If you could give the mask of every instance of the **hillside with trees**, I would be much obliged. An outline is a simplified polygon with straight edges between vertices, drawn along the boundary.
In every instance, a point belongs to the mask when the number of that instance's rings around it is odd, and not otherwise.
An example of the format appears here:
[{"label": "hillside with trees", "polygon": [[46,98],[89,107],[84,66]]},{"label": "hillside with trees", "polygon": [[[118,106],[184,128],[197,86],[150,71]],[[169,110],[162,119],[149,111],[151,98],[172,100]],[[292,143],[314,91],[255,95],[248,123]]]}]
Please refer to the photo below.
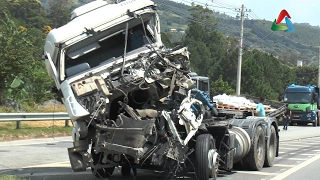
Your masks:
[{"label": "hillside with trees", "polygon": [[[2,0],[0,4],[0,68],[0,104],[4,104],[7,99],[12,99],[17,102],[29,105],[37,104],[54,97],[50,91],[54,83],[47,75],[42,57],[43,53],[43,46],[47,33],[52,29],[64,25],[68,21],[71,10],[80,4],[75,4],[73,0],[48,0],[43,4],[44,0]],[[189,47],[192,70],[201,75],[210,77],[212,91],[216,94],[225,92],[230,94],[234,93],[236,81],[238,52],[238,44],[237,35],[232,35],[232,32],[222,31],[222,22],[232,21],[232,17],[215,17],[212,10],[198,5],[188,6],[165,0],[157,0],[162,28],[162,39],[168,49],[179,44]],[[318,70],[315,66],[295,67],[291,62],[293,54],[288,52],[280,58],[271,53],[266,53],[259,47],[252,48],[245,46],[243,54],[241,93],[256,96],[265,96],[269,99],[281,99],[286,86],[292,83],[299,84],[316,84]],[[178,35],[167,31],[174,28],[179,32],[183,31]],[[174,12],[168,10],[173,8],[177,8]],[[309,35],[301,37],[301,41]],[[302,28],[311,28],[306,26]]]},{"label": "hillside with trees", "polygon": [[[305,65],[314,65],[318,64],[318,48],[305,45],[320,46],[320,28],[311,26],[306,23],[295,23],[296,30],[292,33],[276,32],[271,31],[272,22],[261,19],[252,19],[252,17],[249,13],[250,16],[246,16],[244,23],[244,39],[243,43],[245,47],[252,50],[257,49],[263,52],[266,52],[275,56],[283,62],[292,66],[297,64],[297,60],[303,60]],[[186,25],[189,20],[201,22],[205,24],[207,22],[202,19],[191,19],[193,18],[188,10],[195,3],[188,3],[192,1],[181,1],[183,4],[167,0],[153,0],[158,4],[158,8],[160,11],[160,18],[163,19],[162,24],[162,30],[165,32],[170,32],[170,29],[178,29],[177,33],[172,33],[172,36],[180,36],[179,32],[187,29]],[[211,16],[218,21],[218,30],[224,33],[225,36],[235,37],[239,39],[240,33],[240,21],[236,15],[230,16],[222,12],[218,12],[211,8],[212,12],[210,15]]]}]

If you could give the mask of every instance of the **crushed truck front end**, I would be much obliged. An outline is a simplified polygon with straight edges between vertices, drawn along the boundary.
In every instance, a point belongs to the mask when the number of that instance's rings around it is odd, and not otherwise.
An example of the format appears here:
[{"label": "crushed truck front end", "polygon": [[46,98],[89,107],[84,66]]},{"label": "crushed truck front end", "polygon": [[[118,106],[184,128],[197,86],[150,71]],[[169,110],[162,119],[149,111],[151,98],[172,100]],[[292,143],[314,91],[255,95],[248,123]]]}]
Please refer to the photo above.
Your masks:
[{"label": "crushed truck front end", "polygon": [[[257,158],[255,146],[270,147],[262,155],[269,154],[269,162],[266,166],[271,166],[278,149],[278,135],[276,122],[272,119],[248,119],[225,121],[221,121],[221,117],[213,117],[217,113],[207,91],[209,79],[204,77],[196,79],[190,75],[189,53],[186,47],[179,47],[169,50],[164,48],[160,35],[160,24],[154,2],[147,0],[128,0],[115,4],[109,4],[103,1],[96,1],[78,8],[73,13],[69,23],[59,28],[53,30],[48,34],[44,50],[46,67],[49,75],[54,79],[56,86],[55,91],[64,103],[74,126],[72,131],[73,147],[68,148],[69,158],[73,171],[85,171],[87,167],[91,167],[92,173],[96,176],[102,178],[111,177],[115,167],[121,167],[122,175],[130,175],[131,169],[136,173],[136,168],[159,170],[167,170],[172,174],[194,168],[199,180],[215,179],[219,170],[231,171],[234,163],[246,159],[248,163]],[[253,170],[261,170],[264,159],[254,163]],[[199,88],[204,88],[203,92],[195,87],[195,83],[204,82]],[[271,142],[267,137],[273,137]]]},{"label": "crushed truck front end", "polygon": [[68,149],[70,161],[73,171],[85,171],[87,167],[91,167],[94,176],[105,178],[111,176],[115,166],[122,166],[123,174],[130,174],[130,168],[137,165],[143,168],[149,167],[165,169],[180,168],[186,159],[186,154],[191,154],[193,150],[189,149],[189,142],[195,143],[194,137],[203,119],[202,112],[204,108],[202,102],[192,97],[191,92],[194,84],[189,75],[189,53],[185,47],[169,50],[164,49],[160,36],[160,25],[154,2],[147,0],[129,0],[115,4],[97,3],[88,5],[75,10],[69,23],[59,28],[52,30],[48,35],[45,46],[45,60],[48,73],[56,82],[56,91],[64,103],[74,126],[72,133],[73,142],[74,146]]}]

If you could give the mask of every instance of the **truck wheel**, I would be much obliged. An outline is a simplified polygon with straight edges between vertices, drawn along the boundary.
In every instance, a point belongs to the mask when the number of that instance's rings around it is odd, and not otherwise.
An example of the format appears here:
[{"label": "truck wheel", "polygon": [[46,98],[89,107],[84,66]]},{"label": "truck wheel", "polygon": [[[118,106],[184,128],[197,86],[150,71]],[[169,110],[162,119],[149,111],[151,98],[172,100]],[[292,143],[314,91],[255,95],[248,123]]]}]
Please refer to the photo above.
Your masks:
[{"label": "truck wheel", "polygon": [[[111,177],[115,168],[115,167],[104,168],[100,168],[96,169],[93,167],[91,167],[92,174],[99,178],[107,178]],[[102,151],[96,154],[95,154],[92,148],[91,149],[91,155],[93,160],[93,164],[95,165],[100,164],[102,163],[103,155]],[[108,159],[111,159],[111,155],[108,155]],[[92,147],[94,147],[93,144]]]},{"label": "truck wheel", "polygon": [[211,134],[202,134],[197,137],[196,142],[195,154],[196,156],[196,175],[198,180],[209,180],[207,179],[215,180],[217,177],[217,169],[218,171],[217,163],[213,163],[211,169],[209,168],[210,164],[210,160],[209,159],[211,152],[215,150],[214,140]]},{"label": "truck wheel", "polygon": [[129,164],[130,163],[124,163],[121,168],[121,174],[124,176],[130,176],[131,168]]},{"label": "truck wheel", "polygon": [[313,122],[313,126],[316,127],[318,123],[318,117],[316,117],[315,120],[315,122]]},{"label": "truck wheel", "polygon": [[275,128],[274,126],[271,126],[271,131],[269,140],[269,144],[266,145],[266,151],[264,165],[266,167],[271,167],[273,166],[276,154],[277,146],[277,140]]},{"label": "truck wheel", "polygon": [[260,126],[258,126],[255,131],[252,142],[251,147],[249,153],[245,156],[243,160],[244,164],[244,167],[246,167],[250,170],[259,170],[263,167],[265,159],[265,134],[263,128]]}]

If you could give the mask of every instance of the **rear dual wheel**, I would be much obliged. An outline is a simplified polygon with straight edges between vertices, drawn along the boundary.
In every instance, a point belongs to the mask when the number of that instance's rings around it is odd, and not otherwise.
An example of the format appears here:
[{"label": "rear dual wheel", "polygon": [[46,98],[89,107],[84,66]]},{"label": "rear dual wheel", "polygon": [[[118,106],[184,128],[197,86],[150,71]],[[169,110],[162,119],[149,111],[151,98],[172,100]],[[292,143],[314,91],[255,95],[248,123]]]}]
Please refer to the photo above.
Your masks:
[{"label": "rear dual wheel", "polygon": [[272,167],[274,163],[275,158],[278,144],[278,141],[275,128],[274,126],[271,126],[270,130],[270,136],[268,142],[268,144],[266,146],[266,151],[264,165],[266,167]]},{"label": "rear dual wheel", "polygon": [[[266,157],[265,150],[266,152],[265,141],[265,133],[262,127],[260,126],[258,126],[255,130],[250,150],[248,154],[244,157],[242,161],[243,163],[243,167],[250,170],[255,170],[257,171],[262,169]],[[272,160],[270,157],[270,164]]]}]

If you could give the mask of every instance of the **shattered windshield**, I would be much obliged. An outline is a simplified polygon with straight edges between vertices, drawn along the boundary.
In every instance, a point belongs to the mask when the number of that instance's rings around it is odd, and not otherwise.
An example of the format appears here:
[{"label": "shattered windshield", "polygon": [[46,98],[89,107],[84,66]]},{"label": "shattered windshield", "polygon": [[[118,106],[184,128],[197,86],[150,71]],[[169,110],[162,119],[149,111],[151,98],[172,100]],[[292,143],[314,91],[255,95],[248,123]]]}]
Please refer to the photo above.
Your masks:
[{"label": "shattered windshield", "polygon": [[[131,52],[148,45],[156,42],[155,34],[154,30],[156,27],[154,19],[156,15],[153,13],[145,13],[139,18],[128,21],[128,34],[126,38],[126,23],[122,23],[116,26],[110,28],[104,32],[81,41],[68,48],[65,58],[65,62],[66,76],[69,77],[80,72],[82,72],[89,69],[122,57],[126,51],[128,57]],[[142,25],[141,21],[145,22]]]},{"label": "shattered windshield", "polygon": [[307,92],[289,92],[291,93],[286,93],[284,97],[284,102],[289,103],[300,103],[304,104],[312,102],[311,101],[311,93]]}]

